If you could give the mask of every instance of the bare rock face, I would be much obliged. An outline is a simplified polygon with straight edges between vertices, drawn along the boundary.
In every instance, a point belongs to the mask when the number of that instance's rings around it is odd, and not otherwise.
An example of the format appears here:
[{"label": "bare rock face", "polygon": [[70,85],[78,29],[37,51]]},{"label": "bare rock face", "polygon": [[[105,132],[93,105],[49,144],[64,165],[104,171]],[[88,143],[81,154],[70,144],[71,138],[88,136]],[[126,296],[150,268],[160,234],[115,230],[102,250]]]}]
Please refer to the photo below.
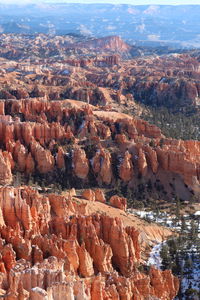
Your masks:
[{"label": "bare rock face", "polygon": [[164,272],[152,269],[149,276],[139,272],[137,267],[140,262],[141,251],[139,238],[140,233],[135,227],[125,227],[120,219],[98,214],[88,215],[81,213],[81,204],[77,205],[72,199],[70,194],[66,196],[53,194],[41,195],[35,190],[29,187],[14,188],[10,187],[2,187],[0,191],[1,230],[0,249],[1,253],[0,264],[3,279],[0,284],[0,288],[6,295],[5,299],[54,299],[58,300],[65,299],[85,299],[89,300],[98,299],[130,299],[135,294],[139,300],[143,300],[148,297],[155,297],[173,300],[178,290],[178,282],[168,270]]},{"label": "bare rock face", "polygon": [[104,194],[102,190],[100,189],[95,189],[94,193],[95,191],[95,201],[101,202],[104,203],[106,202],[106,199]]},{"label": "bare rock face", "polygon": [[151,148],[152,147],[146,146],[145,145],[144,150],[146,153],[146,154],[148,165],[150,165],[151,169],[153,173],[157,173],[158,167],[158,162],[157,155],[156,151]]},{"label": "bare rock face", "polygon": [[0,115],[4,115],[5,113],[5,108],[4,101],[0,101]]},{"label": "bare rock face", "polygon": [[12,178],[11,163],[8,156],[6,152],[2,152],[0,149],[0,184],[10,184],[12,182]]},{"label": "bare rock face", "polygon": [[122,197],[120,197],[116,195],[115,195],[111,197],[109,201],[112,206],[113,204],[113,206],[122,210],[126,210],[127,206],[127,199]]},{"label": "bare rock face", "polygon": [[80,148],[76,148],[74,151],[73,156],[73,165],[74,171],[76,176],[82,179],[86,179],[87,176],[89,171],[89,165],[88,160],[87,158],[84,150]]},{"label": "bare rock face", "polygon": [[98,151],[94,157],[93,160],[92,164],[94,172],[96,173],[99,179],[99,180],[108,185],[111,183],[112,179],[112,167],[111,156],[109,152],[103,149],[102,149]]},{"label": "bare rock face", "polygon": [[106,199],[104,194],[102,190],[100,189],[90,190],[92,189],[87,189],[83,191],[82,196],[85,199],[91,201],[96,201],[104,203],[106,202]]},{"label": "bare rock face", "polygon": [[88,190],[84,190],[82,194],[82,197],[87,200],[91,201],[95,201],[95,192],[90,189],[86,189]]},{"label": "bare rock face", "polygon": [[26,164],[25,169],[26,167],[26,172],[27,174],[31,174],[34,173],[35,169],[35,163],[33,158],[30,152],[29,153],[26,158]]},{"label": "bare rock face", "polygon": [[37,169],[38,169],[40,173],[47,173],[53,170],[55,163],[54,157],[52,155],[50,151],[43,148],[40,144],[36,142],[32,142],[31,145],[31,152],[37,164]]},{"label": "bare rock face", "polygon": [[99,123],[97,129],[98,127],[98,133],[101,137],[101,138],[105,139],[109,139],[111,135],[111,131],[110,128],[102,123]]},{"label": "bare rock face", "polygon": [[125,134],[117,134],[115,137],[116,142],[120,144],[124,144],[128,142],[127,138]]},{"label": "bare rock face", "polygon": [[123,41],[120,37],[116,36],[112,36],[108,37],[95,39],[94,40],[79,44],[79,47],[82,47],[92,49],[92,48],[97,50],[99,49],[104,50],[108,49],[107,50],[115,52],[126,52],[130,50],[130,46]]},{"label": "bare rock face", "polygon": [[[156,285],[158,289],[155,291],[155,295],[159,298],[163,296],[163,290],[164,292],[166,288],[165,287],[167,286],[171,292],[169,297],[173,297],[174,293],[174,291],[177,287],[179,285],[177,280],[172,280],[171,273],[171,271],[169,270],[165,270],[161,276],[161,271],[154,268],[151,268],[150,273],[150,277],[151,283],[152,285]],[[167,296],[167,292],[165,296],[166,298]]]},{"label": "bare rock face", "polygon": [[164,170],[175,173],[180,174],[183,178],[186,184],[192,187],[195,183],[198,184],[200,179],[199,174],[200,158],[199,160],[200,147],[200,143],[196,141],[182,141],[166,139],[162,148],[157,147],[156,151],[159,163]]},{"label": "bare rock face", "polygon": [[38,287],[36,287],[32,289],[30,293],[30,295],[31,299],[36,300],[42,300],[46,299],[44,300],[48,299],[48,294],[45,290]]},{"label": "bare rock face", "polygon": [[17,162],[18,170],[22,172],[24,172],[26,168],[26,161],[27,153],[26,148],[19,142],[21,141],[17,141],[15,145],[13,150],[14,150],[13,156],[15,157],[15,161]]},{"label": "bare rock face", "polygon": [[133,169],[132,158],[131,154],[127,151],[126,150],[124,158],[119,168],[119,175],[121,179],[125,182],[127,182],[131,180],[133,176]]},{"label": "bare rock face", "polygon": [[139,172],[142,176],[146,176],[148,167],[145,154],[144,153],[141,148],[140,150],[139,148],[138,162],[138,166]]},{"label": "bare rock face", "polygon": [[64,169],[65,167],[64,151],[61,146],[60,148],[59,146],[57,155],[56,159],[56,163],[59,169]]},{"label": "bare rock face", "polygon": [[[12,114],[0,115],[0,135],[4,159],[1,155],[2,173],[2,182],[11,182],[12,173],[16,170],[24,174],[35,175],[36,171],[42,174],[53,172],[59,172],[63,173],[68,169],[71,177],[75,176],[87,182],[92,177],[99,187],[113,185],[119,174],[120,179],[127,185],[131,186],[139,173],[143,178],[153,173],[157,175],[158,171],[169,172],[173,174],[178,174],[182,177],[182,181],[198,194],[199,189],[200,149],[199,141],[182,141],[167,139],[163,136],[159,128],[145,121],[133,118],[125,114],[109,111],[109,107],[102,111],[96,110],[90,105],[78,106],[72,100],[54,101],[33,99],[29,100],[9,100],[3,101],[4,112]],[[65,143],[70,146],[67,153],[64,153]],[[123,159],[115,167],[116,157]],[[22,123],[18,117],[14,115],[20,115],[23,121]],[[91,145],[86,145],[88,137]],[[103,87],[104,93],[110,93]],[[5,164],[5,160],[10,162]],[[116,169],[118,167],[118,175]]]},{"label": "bare rock face", "polygon": [[[26,39],[28,46],[36,54],[44,51],[44,57],[59,55],[65,55],[63,66],[67,64],[67,71],[51,68],[47,71],[41,69],[37,66],[41,61],[41,57],[36,65],[16,64],[20,71],[7,74],[1,69],[0,112],[0,186],[0,228],[0,298],[11,300],[33,299],[64,300],[142,300],[153,299],[172,300],[176,296],[179,283],[169,270],[163,272],[152,267],[148,273],[141,272],[139,266],[143,262],[145,247],[150,247],[149,236],[160,241],[163,237],[163,228],[154,229],[150,224],[139,226],[139,222],[132,222],[130,214],[126,219],[126,199],[115,194],[110,200],[111,207],[105,205],[106,199],[103,190],[109,193],[116,182],[128,192],[135,188],[135,195],[143,186],[145,194],[149,188],[169,199],[175,186],[182,199],[188,200],[191,195],[200,193],[200,141],[184,141],[166,138],[158,127],[138,118],[121,112],[132,108],[135,115],[141,116],[142,109],[139,102],[168,107],[177,111],[180,108],[198,109],[200,102],[200,68],[199,57],[183,54],[161,56],[122,60],[129,55],[130,47],[117,36],[89,40],[70,44],[70,37],[56,37],[47,42],[47,38],[40,35],[39,39]],[[54,183],[69,189],[61,194],[44,194],[45,187],[38,192],[35,188],[24,186],[16,188],[19,177],[23,183],[44,178],[48,185]],[[10,43],[12,36],[1,35],[4,46],[0,50],[3,57],[22,60],[21,43]],[[73,190],[73,186],[77,186],[78,194]],[[126,226],[123,221],[129,223],[135,226]],[[22,71],[24,67],[24,76],[18,76]],[[160,192],[157,183],[163,185]],[[10,62],[5,60],[2,68]],[[32,67],[31,75],[26,75]],[[79,191],[84,188],[81,197]],[[134,89],[134,97],[130,94]],[[25,38],[21,35],[19,41]]]},{"label": "bare rock face", "polygon": [[86,277],[92,277],[90,276],[94,275],[93,262],[93,260],[85,248],[85,246],[83,242],[82,245],[80,247],[79,246],[77,251],[79,258],[80,263],[79,266],[79,271],[81,276]]}]

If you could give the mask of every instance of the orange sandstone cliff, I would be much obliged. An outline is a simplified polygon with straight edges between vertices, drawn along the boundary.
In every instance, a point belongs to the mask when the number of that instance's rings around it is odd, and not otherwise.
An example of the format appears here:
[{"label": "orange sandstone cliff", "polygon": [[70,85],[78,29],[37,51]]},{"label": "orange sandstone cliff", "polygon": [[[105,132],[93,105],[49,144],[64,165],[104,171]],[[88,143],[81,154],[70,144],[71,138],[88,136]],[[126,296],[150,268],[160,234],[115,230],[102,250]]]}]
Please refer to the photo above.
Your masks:
[{"label": "orange sandstone cliff", "polygon": [[[17,36],[2,34],[1,58],[0,95],[0,298],[8,300],[76,300],[172,300],[178,292],[179,283],[169,270],[163,271],[147,267],[146,262],[152,246],[157,242],[161,242],[175,233],[167,229],[141,220],[127,212],[127,206],[131,206],[135,200],[140,204],[152,200],[173,202],[177,195],[182,202],[196,199],[200,192],[200,142],[192,140],[184,141],[165,137],[159,128],[139,118],[145,110],[141,104],[164,106],[176,111],[191,112],[199,108],[200,90],[199,59],[191,54],[135,57],[131,59],[132,48],[117,36],[96,39],[92,38],[85,39],[60,36],[51,38],[44,35],[29,38],[21,35]],[[31,51],[35,56],[27,61],[24,57]],[[22,43],[27,43],[26,51],[22,50]]]},{"label": "orange sandstone cliff", "polygon": [[[2,150],[0,157],[0,180],[1,184],[12,183],[13,175],[16,171],[29,175],[44,174],[50,174],[48,178],[56,178],[57,168],[64,174],[58,178],[63,178],[66,173],[69,180],[88,182],[93,178],[96,186],[114,186],[117,179],[131,187],[137,184],[138,175],[145,179],[162,180],[163,184],[171,179],[179,181],[181,197],[189,197],[185,191],[186,186],[195,193],[199,194],[200,170],[200,141],[186,141],[170,139],[163,136],[159,128],[144,121],[121,113],[99,110],[89,105],[75,104],[71,100],[55,101],[41,101],[34,99],[32,100],[6,100],[0,118],[0,134]],[[20,118],[15,117],[20,114]]]},{"label": "orange sandstone cliff", "polygon": [[[87,203],[92,203],[91,207],[95,210],[95,203],[78,199],[70,193],[64,195],[48,194],[40,194],[32,188],[25,186],[20,188],[8,187],[0,187],[0,231],[1,235],[0,244],[1,252],[0,263],[1,279],[0,286],[2,299],[74,299],[74,296],[78,299],[130,299],[143,300],[151,297],[165,300],[174,298],[178,290],[178,282],[169,271],[161,271],[151,268],[149,273],[142,273],[138,268],[141,263],[142,250],[141,245],[141,234],[153,238],[152,233],[148,233],[148,226],[143,225],[143,230],[138,226],[127,226],[134,222],[133,217],[126,215],[125,220],[121,219],[118,208],[111,208],[113,212],[118,214],[118,217],[112,217],[108,214],[90,213],[90,208]],[[158,232],[165,237],[171,233],[155,225],[154,232]],[[98,202],[102,210],[110,209],[105,204]],[[147,237],[146,246],[150,242]]]}]

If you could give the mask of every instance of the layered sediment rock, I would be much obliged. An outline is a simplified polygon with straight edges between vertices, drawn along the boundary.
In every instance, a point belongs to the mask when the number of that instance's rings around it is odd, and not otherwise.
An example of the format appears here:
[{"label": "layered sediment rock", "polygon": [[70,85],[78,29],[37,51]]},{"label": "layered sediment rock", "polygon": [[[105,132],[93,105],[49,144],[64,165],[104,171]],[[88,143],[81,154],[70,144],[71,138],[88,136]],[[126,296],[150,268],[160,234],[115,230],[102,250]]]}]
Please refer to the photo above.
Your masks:
[{"label": "layered sediment rock", "polygon": [[105,203],[106,201],[105,195],[104,194],[102,190],[101,189],[97,189],[93,192],[95,192],[95,200],[99,202]]},{"label": "layered sediment rock", "polygon": [[126,210],[127,206],[127,199],[122,197],[120,197],[116,195],[115,195],[111,197],[109,201],[112,206],[113,204],[113,206],[122,210]]},{"label": "layered sediment rock", "polygon": [[[182,54],[123,60],[123,56],[129,55],[130,47],[118,37],[110,37],[98,39],[90,39],[82,43],[69,43],[69,37],[54,37],[48,44],[47,37],[40,36],[39,39],[26,39],[29,49],[34,49],[35,56],[42,54],[35,66],[28,65],[21,63],[24,54],[21,48],[21,43],[11,43],[13,37],[5,35],[2,39],[7,47],[0,49],[2,57],[13,58],[12,63],[17,70],[8,74],[2,68],[11,62],[4,60],[1,71],[0,110],[0,185],[6,185],[0,188],[0,294],[3,299],[14,300],[20,299],[83,300],[120,300],[173,299],[178,292],[178,283],[170,271],[162,271],[151,268],[149,272],[142,273],[139,268],[145,247],[149,246],[147,237],[151,234],[151,240],[163,239],[163,229],[149,224],[146,230],[144,224],[138,227],[139,221],[129,224],[131,217],[126,215],[126,199],[116,194],[110,198],[110,206],[105,206],[107,196],[118,190],[128,195],[144,191],[145,196],[149,190],[163,196],[167,195],[171,200],[174,190],[186,195],[186,201],[195,193],[200,192],[200,143],[196,141],[185,141],[166,139],[159,128],[145,121],[131,116],[144,113],[138,102],[142,100],[150,105],[165,105],[173,109],[198,108],[200,96],[199,73],[199,60],[190,54]],[[15,188],[9,185],[19,186],[22,182],[42,186],[39,194],[35,189],[25,186]],[[44,194],[44,191],[57,188],[70,188],[67,192],[62,190],[62,194]],[[44,56],[48,71],[39,67]],[[58,64],[54,61],[54,55],[62,57],[62,62]],[[120,113],[130,108],[130,114]],[[72,187],[78,188],[77,197]],[[101,188],[105,189],[107,193],[106,197]]]},{"label": "layered sediment rock", "polygon": [[131,180],[133,176],[133,167],[132,158],[131,154],[127,151],[126,150],[124,158],[120,166],[119,171],[119,175],[121,179],[125,182],[127,182]]},{"label": "layered sediment rock", "polygon": [[[41,101],[34,100],[10,100],[4,103],[6,113],[10,110],[10,115],[1,115],[0,122],[0,135],[4,156],[1,155],[2,173],[2,182],[10,183],[14,169],[22,173],[31,174],[38,172],[42,174],[53,172],[58,168],[63,172],[71,167],[71,175],[87,181],[93,173],[98,185],[112,185],[118,177],[127,184],[133,183],[139,173],[143,178],[152,173],[156,175],[159,170],[180,175],[184,183],[198,191],[200,167],[200,143],[196,141],[182,141],[165,138],[157,127],[146,122],[120,113],[107,111],[94,111],[92,107],[88,105],[74,108],[66,106],[67,100],[61,101]],[[23,122],[13,117],[15,113],[22,116]],[[69,145],[68,153],[64,150]],[[116,156],[120,161],[116,162]],[[5,159],[11,163],[5,163]]]},{"label": "layered sediment rock", "polygon": [[130,46],[123,41],[120,37],[116,36],[111,36],[109,37],[105,37],[82,43],[78,45],[80,47],[92,49],[92,48],[97,50],[99,49],[103,50],[108,49],[111,51],[116,52],[125,52],[130,50]]},{"label": "layered sediment rock", "polygon": [[93,169],[95,173],[96,174],[97,174],[99,180],[108,185],[111,183],[112,179],[112,169],[111,156],[109,152],[103,149],[102,149],[97,152],[96,153],[93,159],[92,164]]},{"label": "layered sediment rock", "polygon": [[1,187],[0,192],[1,225],[0,230],[2,238],[0,242],[1,254],[0,263],[2,275],[0,287],[4,294],[3,299],[58,299],[92,299],[119,299],[125,296],[127,300],[136,295],[136,299],[143,300],[147,297],[158,297],[162,299],[173,299],[178,289],[177,279],[173,277],[170,271],[163,272],[151,268],[149,275],[139,272],[137,267],[140,263],[141,252],[139,238],[140,232],[134,227],[125,227],[120,219],[102,215],[82,215],[80,206],[70,196],[50,195],[41,195],[35,190],[29,187],[14,188],[10,187]]},{"label": "layered sediment rock", "polygon": [[106,201],[106,199],[104,194],[102,190],[100,189],[90,190],[92,189],[87,189],[83,191],[82,196],[85,199],[91,201],[97,201],[103,203],[107,202]]},{"label": "layered sediment rock", "polygon": [[40,144],[36,142],[32,142],[31,145],[31,152],[34,157],[37,164],[37,168],[40,173],[47,173],[53,170],[55,163],[54,157],[52,155],[50,151],[43,148]]},{"label": "layered sediment rock", "polygon": [[89,189],[88,190],[84,190],[82,194],[82,197],[87,200],[91,201],[95,201],[95,192],[93,190]]},{"label": "layered sediment rock", "polygon": [[60,148],[59,146],[56,159],[56,163],[59,169],[64,169],[65,167],[64,151],[61,146]]},{"label": "layered sediment rock", "polygon": [[12,181],[13,176],[12,178],[11,164],[10,160],[8,156],[8,153],[4,152],[3,153],[1,149],[0,151],[0,184],[10,184]]},{"label": "layered sediment rock", "polygon": [[146,176],[148,168],[148,167],[145,154],[144,153],[141,148],[140,150],[139,148],[138,162],[138,166],[139,172],[142,176]]},{"label": "layered sediment rock", "polygon": [[77,177],[78,177],[82,179],[86,179],[89,171],[89,165],[88,160],[87,158],[84,150],[80,148],[76,148],[74,151],[73,156],[73,165],[74,171]]}]

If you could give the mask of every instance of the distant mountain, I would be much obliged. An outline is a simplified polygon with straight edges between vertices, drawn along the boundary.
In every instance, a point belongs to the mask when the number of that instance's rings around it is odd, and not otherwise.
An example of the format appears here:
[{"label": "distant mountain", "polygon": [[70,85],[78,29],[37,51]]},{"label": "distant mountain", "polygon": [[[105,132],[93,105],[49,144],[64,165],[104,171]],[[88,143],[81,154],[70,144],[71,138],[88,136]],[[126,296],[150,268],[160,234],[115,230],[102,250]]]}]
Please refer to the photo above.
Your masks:
[{"label": "distant mountain", "polygon": [[180,47],[200,47],[200,17],[200,5],[172,6],[161,5],[141,6],[124,5],[102,4],[31,4],[22,6],[18,5],[6,5],[0,4],[0,33],[27,33],[32,34],[36,33],[57,34],[80,34],[89,37],[98,37],[118,35],[130,43],[135,43],[141,45],[157,45],[162,46],[167,45]]}]

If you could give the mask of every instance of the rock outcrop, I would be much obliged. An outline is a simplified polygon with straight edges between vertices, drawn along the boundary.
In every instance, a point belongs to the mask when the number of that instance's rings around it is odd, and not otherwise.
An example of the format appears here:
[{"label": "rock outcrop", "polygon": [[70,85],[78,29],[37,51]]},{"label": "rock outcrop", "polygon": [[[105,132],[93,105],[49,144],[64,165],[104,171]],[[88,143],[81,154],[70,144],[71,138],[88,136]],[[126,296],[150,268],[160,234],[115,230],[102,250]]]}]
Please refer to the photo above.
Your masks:
[{"label": "rock outcrop", "polygon": [[145,154],[144,153],[141,148],[140,150],[139,148],[138,163],[138,168],[139,172],[142,176],[146,176],[148,167]]},{"label": "rock outcrop", "polygon": [[74,201],[70,193],[66,196],[51,194],[40,194],[32,188],[24,186],[20,188],[6,187],[0,188],[0,231],[1,235],[0,244],[1,256],[0,260],[1,276],[0,288],[3,294],[3,299],[69,299],[85,299],[89,300],[102,299],[115,299],[137,297],[136,299],[143,300],[149,297],[158,297],[162,299],[173,299],[178,290],[178,282],[169,271],[162,272],[151,268],[149,275],[142,273],[138,270],[141,255],[140,240],[140,231],[133,227],[125,227],[121,219],[99,214],[86,215],[81,203],[77,204],[77,200]]},{"label": "rock outcrop", "polygon": [[31,145],[31,152],[37,164],[37,168],[39,172],[43,174],[46,173],[47,173],[53,170],[55,163],[54,157],[52,155],[50,151],[43,148],[40,144],[36,142],[32,142]]},{"label": "rock outcrop", "polygon": [[74,152],[73,153],[73,165],[74,171],[76,176],[82,179],[86,179],[89,171],[89,165],[88,160],[87,158],[84,150],[80,148],[75,148]]},{"label": "rock outcrop", "polygon": [[56,159],[56,163],[59,169],[65,169],[65,164],[64,151],[61,146],[60,148],[59,146]]},{"label": "rock outcrop", "polygon": [[92,189],[87,189],[83,191],[82,196],[85,199],[91,201],[97,201],[103,203],[107,202],[106,201],[106,199],[104,194],[102,190],[100,189],[90,190]]},{"label": "rock outcrop", "polygon": [[[140,266],[144,262],[153,240],[162,241],[166,229],[135,219],[126,213],[128,200],[149,202],[152,198],[171,200],[176,195],[183,201],[193,199],[200,194],[200,141],[183,141],[165,137],[160,128],[141,119],[149,110],[139,102],[155,107],[164,105],[172,111],[198,115],[200,100],[199,51],[167,55],[142,56],[132,59],[131,54],[147,50],[132,48],[117,36],[96,39],[73,36],[55,36],[37,35],[33,37],[2,34],[1,39],[0,56],[2,57],[0,82],[0,226],[0,296],[4,299],[99,300],[138,300],[155,299],[172,300],[178,292],[178,283],[170,271],[162,271],[151,268],[142,272]],[[198,131],[198,121],[192,129]],[[29,60],[30,52],[35,54]]]},{"label": "rock outcrop", "polygon": [[115,207],[125,211],[127,207],[127,199],[122,197],[116,196],[118,195],[113,195],[110,199],[109,201],[111,205]]},{"label": "rock outcrop", "polygon": [[12,182],[12,178],[11,163],[7,152],[2,152],[2,150],[0,150],[0,184],[10,184]]},{"label": "rock outcrop", "polygon": [[104,194],[102,190],[100,189],[95,189],[94,193],[95,191],[95,201],[101,202],[104,203],[106,202],[106,199]]},{"label": "rock outcrop", "polygon": [[93,190],[89,189],[88,190],[84,190],[82,194],[82,197],[87,200],[91,201],[95,201],[96,199],[95,200],[96,196],[95,198],[95,192]]},{"label": "rock outcrop", "polygon": [[[115,112],[94,110],[91,105],[70,107],[74,102],[60,101],[34,100],[7,100],[4,104],[5,111],[11,115],[1,115],[0,122],[0,135],[3,153],[1,157],[2,183],[11,183],[14,171],[29,175],[52,173],[58,170],[63,174],[67,171],[70,181],[73,177],[86,181],[93,177],[97,185],[103,185],[107,186],[115,184],[118,177],[130,187],[137,181],[138,175],[145,178],[151,175],[159,176],[160,171],[181,176],[183,183],[189,186],[195,193],[199,193],[200,172],[200,162],[199,158],[200,146],[198,141],[185,141],[166,139],[162,134],[159,128],[142,120],[133,118],[127,115]],[[15,115],[20,115],[24,122],[21,122]]]},{"label": "rock outcrop", "polygon": [[98,179],[102,182],[108,185],[111,183],[112,179],[112,171],[111,156],[109,152],[103,149],[97,151],[93,159],[92,164],[93,170],[95,174],[97,174]]},{"label": "rock outcrop", "polygon": [[113,51],[114,53],[118,52],[119,53],[127,52],[130,50],[130,46],[123,41],[120,37],[116,36],[111,36],[109,37],[101,38],[92,40],[84,43],[79,44],[79,45],[77,46],[86,48],[100,50],[98,49]]},{"label": "rock outcrop", "polygon": [[125,182],[129,182],[132,179],[133,175],[133,167],[132,158],[131,154],[127,151],[126,150],[125,155],[121,164],[120,163],[119,171],[119,175],[121,179]]}]

